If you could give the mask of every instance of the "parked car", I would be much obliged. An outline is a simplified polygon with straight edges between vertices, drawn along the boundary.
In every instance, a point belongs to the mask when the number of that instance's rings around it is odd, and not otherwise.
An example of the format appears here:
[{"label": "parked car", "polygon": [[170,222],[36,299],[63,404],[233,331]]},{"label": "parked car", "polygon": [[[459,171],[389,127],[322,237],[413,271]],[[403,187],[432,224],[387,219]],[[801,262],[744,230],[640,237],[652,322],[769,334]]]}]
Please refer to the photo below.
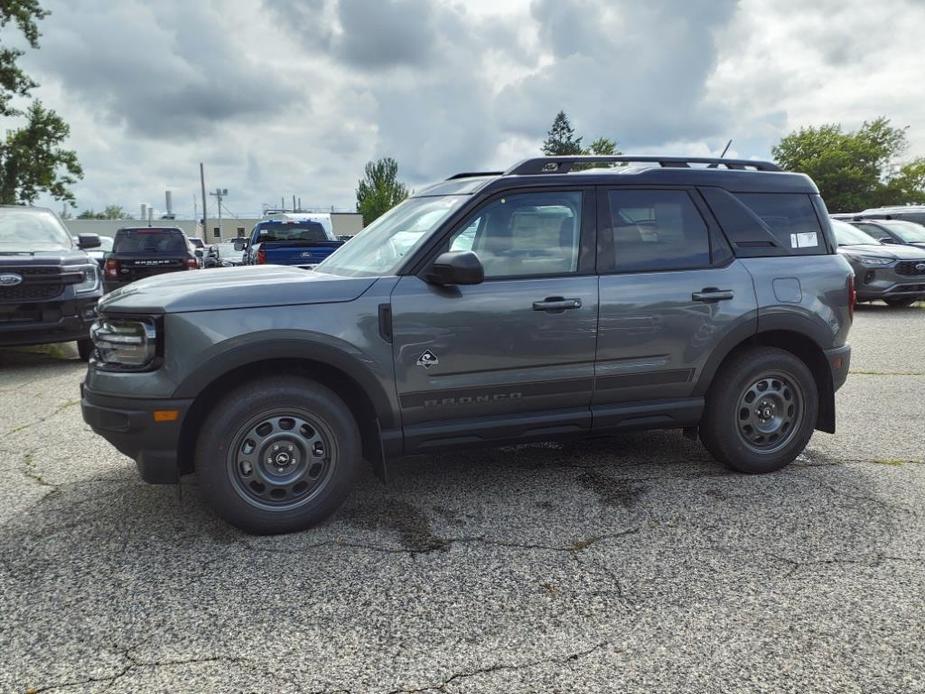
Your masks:
[{"label": "parked car", "polygon": [[851,263],[856,279],[857,301],[864,302],[881,300],[893,307],[905,307],[925,297],[925,249],[897,244],[884,244],[856,226],[833,218],[831,222],[840,253]]},{"label": "parked car", "polygon": [[[189,278],[153,277],[103,299],[93,334],[97,351],[82,389],[82,414],[92,428],[137,462],[143,480],[176,483],[180,474],[196,470],[202,495],[225,520],[250,532],[277,533],[307,528],[335,511],[347,494],[363,458],[384,478],[389,460],[405,455],[466,446],[605,435],[632,429],[675,428],[700,439],[716,459],[745,474],[779,470],[801,453],[814,430],[835,431],[835,393],[848,374],[854,279],[850,264],[837,250],[823,202],[810,178],[761,161],[611,156],[538,158],[519,163],[504,174],[462,174],[423,190],[389,211],[310,273],[290,267],[252,267]],[[635,165],[593,170],[598,162]]]},{"label": "parked car", "polygon": [[236,244],[232,242],[213,244],[222,266],[236,266],[243,265],[243,258],[244,252],[236,247]]},{"label": "parked car", "polygon": [[882,243],[889,244],[911,245],[925,248],[925,226],[914,222],[899,220],[864,219],[849,222]]},{"label": "parked car", "polygon": [[4,205],[0,209],[0,346],[43,344],[76,340],[80,357],[87,361],[92,348],[88,332],[96,316],[96,304],[102,292],[99,266],[85,252],[100,246],[100,238],[95,234],[79,234],[76,244],[57,216],[51,211],[43,208]]},{"label": "parked car", "polygon": [[907,205],[905,206],[895,206],[874,208],[870,208],[858,213],[854,213],[854,218],[871,218],[888,219],[905,220],[922,224],[925,224],[925,205]]},{"label": "parked car", "polygon": [[112,251],[114,241],[112,237],[104,236],[99,236],[100,245],[98,247],[87,250],[88,256],[95,260],[101,268],[104,266],[106,255]]},{"label": "parked car", "polygon": [[172,227],[126,227],[118,229],[115,235],[112,252],[108,254],[104,267],[104,288],[107,293],[139,279],[156,275],[199,268],[199,262],[186,236],[181,229]]},{"label": "parked car", "polygon": [[303,268],[312,268],[321,262],[344,243],[333,234],[329,215],[305,215],[289,214],[261,221],[256,224],[249,239],[235,239],[235,248],[244,251],[243,260],[244,265],[264,264],[293,265]]}]

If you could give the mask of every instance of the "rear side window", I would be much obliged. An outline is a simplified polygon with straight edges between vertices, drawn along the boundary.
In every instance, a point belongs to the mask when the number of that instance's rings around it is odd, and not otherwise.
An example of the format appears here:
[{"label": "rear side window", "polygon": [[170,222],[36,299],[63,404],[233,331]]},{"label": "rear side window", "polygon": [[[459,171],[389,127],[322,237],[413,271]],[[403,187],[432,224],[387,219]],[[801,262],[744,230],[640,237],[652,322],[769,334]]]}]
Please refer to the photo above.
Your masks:
[{"label": "rear side window", "polygon": [[288,224],[274,224],[258,227],[258,242],[297,242],[301,241],[316,242],[329,240],[323,226],[316,222],[301,222]]},{"label": "rear side window", "polygon": [[602,247],[607,255],[612,254],[613,272],[638,272],[702,268],[710,265],[710,246],[708,228],[686,190],[668,190],[614,189],[608,191],[609,223],[602,231],[606,238]]},{"label": "rear side window", "polygon": [[182,254],[188,252],[186,240],[181,231],[158,229],[122,229],[117,232],[114,240],[113,253],[164,254]]},{"label": "rear side window", "polygon": [[747,207],[767,226],[779,245],[793,255],[807,255],[827,253],[825,239],[810,197],[804,194],[760,193],[739,193],[734,196]]}]

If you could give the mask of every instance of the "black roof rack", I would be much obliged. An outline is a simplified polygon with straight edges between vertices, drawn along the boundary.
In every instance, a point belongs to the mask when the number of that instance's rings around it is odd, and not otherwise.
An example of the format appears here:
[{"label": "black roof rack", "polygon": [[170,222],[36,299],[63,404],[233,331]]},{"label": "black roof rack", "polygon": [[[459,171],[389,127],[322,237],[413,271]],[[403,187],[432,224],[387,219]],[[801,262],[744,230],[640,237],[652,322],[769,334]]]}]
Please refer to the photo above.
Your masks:
[{"label": "black roof rack", "polygon": [[497,176],[504,175],[505,172],[501,171],[485,171],[481,172],[463,172],[455,174],[445,180],[453,180],[465,178],[488,176]]},{"label": "black roof rack", "polygon": [[690,168],[690,164],[707,164],[709,168],[717,168],[721,166],[727,169],[744,170],[752,169],[758,171],[781,171],[780,167],[771,162],[750,160],[696,157],[631,156],[626,155],[612,156],[583,155],[579,156],[554,156],[533,158],[521,161],[506,171],[504,175],[568,174],[576,164],[619,163],[653,163],[665,168]]}]

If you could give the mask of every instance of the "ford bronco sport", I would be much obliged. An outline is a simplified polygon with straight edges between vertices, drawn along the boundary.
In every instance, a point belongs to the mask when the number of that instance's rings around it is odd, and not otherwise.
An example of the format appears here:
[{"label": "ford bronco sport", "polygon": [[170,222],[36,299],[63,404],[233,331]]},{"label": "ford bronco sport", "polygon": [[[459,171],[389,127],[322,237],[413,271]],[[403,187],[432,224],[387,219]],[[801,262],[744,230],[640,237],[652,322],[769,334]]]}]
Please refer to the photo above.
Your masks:
[{"label": "ford bronco sport", "polygon": [[177,482],[179,474],[196,471],[205,500],[228,522],[253,533],[278,533],[306,528],[330,515],[344,499],[363,458],[384,478],[389,459],[458,446],[606,435],[630,429],[674,428],[699,438],[717,460],[743,473],[768,473],[789,464],[804,448],[815,429],[835,432],[835,394],[848,373],[850,350],[846,343],[853,312],[853,272],[836,248],[825,206],[810,178],[759,161],[610,156],[531,158],[504,172],[460,174],[426,189],[392,209],[312,271],[267,265],[144,279],[104,297],[92,334],[96,348],[82,390],[82,414],[93,429],[134,460],[147,482]]}]

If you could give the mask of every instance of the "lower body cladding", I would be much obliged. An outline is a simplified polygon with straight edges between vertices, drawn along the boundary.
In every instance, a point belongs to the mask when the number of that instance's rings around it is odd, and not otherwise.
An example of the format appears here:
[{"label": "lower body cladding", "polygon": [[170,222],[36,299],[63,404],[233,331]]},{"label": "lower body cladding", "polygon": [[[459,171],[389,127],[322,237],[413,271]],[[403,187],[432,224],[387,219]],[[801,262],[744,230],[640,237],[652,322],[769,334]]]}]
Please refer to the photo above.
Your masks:
[{"label": "lower body cladding", "polygon": [[[403,431],[380,431],[383,454],[389,458],[448,447],[491,446],[570,437],[603,436],[620,431],[659,428],[697,428],[703,412],[704,397],[698,396],[664,401],[635,402],[569,409],[565,411],[528,412],[509,416],[469,417],[409,426]],[[81,385],[81,404],[84,419],[96,433],[102,436],[121,452],[135,460],[142,479],[150,483],[176,483],[180,477],[181,441],[184,421],[194,403],[192,399],[146,399],[118,397],[96,393]],[[834,431],[834,394],[845,382],[850,364],[850,347],[846,346],[824,351],[831,379],[825,389],[820,388],[820,416],[817,428]],[[189,432],[187,443],[199,432]],[[183,469],[192,469],[184,462]]]},{"label": "lower body cladding", "polygon": [[868,269],[857,273],[856,280],[857,299],[862,302],[880,300],[925,298],[925,275],[913,276],[900,275],[891,269]]},{"label": "lower body cladding", "polygon": [[0,346],[16,346],[35,345],[76,340],[88,339],[90,327],[96,318],[96,309],[97,297],[86,299],[54,302],[11,304],[0,304]]}]

